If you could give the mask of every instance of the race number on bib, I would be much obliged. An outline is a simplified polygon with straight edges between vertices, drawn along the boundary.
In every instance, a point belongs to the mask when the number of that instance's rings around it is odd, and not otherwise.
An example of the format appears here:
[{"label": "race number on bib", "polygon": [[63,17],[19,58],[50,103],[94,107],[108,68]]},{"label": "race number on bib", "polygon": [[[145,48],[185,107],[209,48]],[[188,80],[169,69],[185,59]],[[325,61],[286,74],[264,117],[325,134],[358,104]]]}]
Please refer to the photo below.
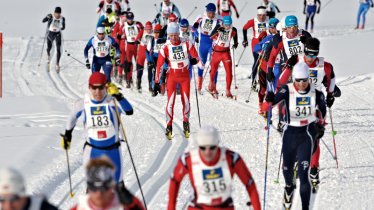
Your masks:
[{"label": "race number on bib", "polygon": [[309,76],[312,81],[315,85],[317,85],[318,79],[318,70],[310,69],[309,72]]},{"label": "race number on bib", "polygon": [[258,34],[262,33],[261,32],[266,30],[266,23],[258,23]]},{"label": "race number on bib", "polygon": [[227,188],[223,174],[222,168],[218,168],[214,169],[207,169],[202,171],[203,181],[203,190],[205,194],[213,194],[225,192],[226,188]]},{"label": "race number on bib", "polygon": [[308,116],[312,114],[311,102],[311,98],[309,97],[297,97],[296,100],[296,109],[295,116],[298,117],[303,118]]},{"label": "race number on bib", "polygon": [[105,42],[98,42],[98,45],[96,50],[98,55],[102,56],[106,56],[106,55],[108,51],[108,47]]},{"label": "race number on bib", "polygon": [[181,61],[185,60],[186,57],[182,46],[178,46],[176,47],[172,47],[173,56],[173,60],[177,61]]},{"label": "race number on bib", "polygon": [[290,55],[297,55],[301,53],[302,53],[302,49],[299,43],[299,40],[292,40],[288,41],[288,46]]},{"label": "race number on bib", "polygon": [[203,30],[207,32],[212,30],[213,26],[213,20],[206,19],[204,25],[203,26]]}]

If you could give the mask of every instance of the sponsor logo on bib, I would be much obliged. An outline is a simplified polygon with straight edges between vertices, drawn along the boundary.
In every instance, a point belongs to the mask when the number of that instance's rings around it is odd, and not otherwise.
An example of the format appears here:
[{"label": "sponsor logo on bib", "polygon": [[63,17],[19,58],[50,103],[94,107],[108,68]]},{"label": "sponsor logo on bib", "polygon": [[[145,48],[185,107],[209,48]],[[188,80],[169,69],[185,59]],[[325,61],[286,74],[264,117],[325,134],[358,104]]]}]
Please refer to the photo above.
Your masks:
[{"label": "sponsor logo on bib", "polygon": [[288,41],[289,48],[290,47],[294,47],[299,45],[299,41],[297,40],[292,40]]},{"label": "sponsor logo on bib", "polygon": [[312,78],[314,78],[318,76],[318,70],[311,70],[313,69],[309,70],[309,76]]},{"label": "sponsor logo on bib", "polygon": [[310,97],[297,97],[296,100],[296,105],[299,106],[306,106],[311,105]]},{"label": "sponsor logo on bib", "polygon": [[221,178],[223,177],[223,173],[222,168],[219,168],[215,169],[209,169],[209,170],[207,169],[202,171],[203,175],[203,180],[211,180]]},{"label": "sponsor logo on bib", "polygon": [[95,107],[91,107],[91,115],[106,115],[106,110],[105,106],[99,106]]}]

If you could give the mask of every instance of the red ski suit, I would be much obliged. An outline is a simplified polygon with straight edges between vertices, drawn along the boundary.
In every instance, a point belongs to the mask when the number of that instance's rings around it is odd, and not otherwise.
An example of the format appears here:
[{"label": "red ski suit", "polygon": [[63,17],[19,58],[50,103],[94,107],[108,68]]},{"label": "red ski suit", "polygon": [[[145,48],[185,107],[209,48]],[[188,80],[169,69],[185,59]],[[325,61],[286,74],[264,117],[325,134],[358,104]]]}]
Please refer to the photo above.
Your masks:
[{"label": "red ski suit", "polygon": [[239,14],[237,9],[233,1],[234,0],[226,0],[228,4],[228,8],[224,8],[225,5],[222,5],[221,7],[221,1],[223,0],[217,0],[217,6],[218,10],[217,8],[218,14],[220,14],[222,17],[227,16],[231,16],[231,7],[233,7],[238,17]]},{"label": "red ski suit", "polygon": [[[243,33],[244,37],[247,37],[247,30],[250,28],[252,28],[253,32],[253,35],[251,43],[252,51],[253,53],[254,47],[255,45],[259,43],[259,35],[262,34],[260,33],[266,29],[267,28],[260,28],[257,26],[255,26],[255,19],[251,19],[247,21],[247,22],[243,27]],[[261,26],[262,27],[266,27],[266,22],[263,22]],[[257,30],[256,32],[256,28],[258,28]],[[259,24],[260,26],[260,23]]]},{"label": "red ski suit", "polygon": [[117,21],[113,28],[112,35],[112,37],[116,40],[120,47],[120,53],[121,51],[120,57],[120,61],[121,65],[118,66],[118,76],[121,77],[122,77],[123,71],[123,65],[125,61],[126,56],[125,47],[126,41],[124,36],[122,36],[122,32],[124,24],[118,22]]},{"label": "red ski suit", "polygon": [[[175,45],[171,44],[168,40],[164,46],[160,50],[157,62],[156,74],[155,79],[155,83],[159,83],[160,79],[161,69],[167,58],[169,69],[167,73],[166,86],[168,100],[166,108],[166,113],[167,125],[170,126],[172,125],[173,118],[177,84],[180,86],[181,98],[183,106],[183,121],[188,123],[190,112],[190,90],[189,59],[194,58],[198,60],[198,54],[193,44],[188,41],[183,41],[179,40]],[[175,53],[171,52],[175,51]]]},{"label": "red ski suit", "polygon": [[[185,175],[189,174],[188,175],[195,194],[195,198],[192,202],[196,206],[189,206],[187,210],[234,210],[234,206],[229,204],[228,203],[227,207],[221,205],[226,201],[222,201],[214,206],[209,206],[196,203],[196,188],[193,173],[198,173],[192,170],[193,164],[191,159],[190,152],[183,155],[178,161],[173,173],[170,181],[169,194],[168,210],[175,210],[176,208],[177,198],[180,185]],[[245,187],[250,198],[251,203],[254,210],[261,210],[261,206],[256,186],[251,174],[242,158],[236,153],[227,149],[225,153],[231,176],[232,179],[235,173],[239,178]],[[221,148],[219,148],[216,156],[211,163],[205,162],[199,153],[200,158],[204,163],[205,165],[212,166],[216,165],[220,159],[221,153]]]}]

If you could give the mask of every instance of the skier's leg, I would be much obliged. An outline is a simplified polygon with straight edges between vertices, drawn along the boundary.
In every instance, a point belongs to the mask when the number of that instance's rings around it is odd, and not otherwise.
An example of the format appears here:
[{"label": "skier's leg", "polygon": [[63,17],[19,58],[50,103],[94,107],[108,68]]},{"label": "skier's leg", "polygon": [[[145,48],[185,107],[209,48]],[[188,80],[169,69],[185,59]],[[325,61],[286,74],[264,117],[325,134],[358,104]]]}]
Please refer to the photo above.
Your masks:
[{"label": "skier's leg", "polygon": [[61,35],[61,33],[58,33],[56,36],[56,46],[57,54],[56,61],[56,65],[59,65],[59,63],[61,55],[61,45],[62,43],[61,38],[62,40]]},{"label": "skier's leg", "polygon": [[[208,44],[204,43],[206,44],[200,42],[199,49],[199,55],[202,63],[205,65],[207,61],[207,57],[209,52],[209,48]],[[198,77],[203,77],[203,75],[204,69],[198,68]]]},{"label": "skier's leg", "polygon": [[320,147],[319,145],[320,139],[317,139],[315,142],[314,146],[313,153],[311,161],[311,168],[318,168],[319,166],[320,151]]},{"label": "skier's leg", "polygon": [[309,17],[310,17],[309,13],[307,11],[306,15],[305,28],[306,31],[308,28]]},{"label": "skier's leg", "polygon": [[182,109],[183,116],[183,121],[185,122],[189,122],[190,112],[190,85],[189,72],[188,74],[186,73],[183,78],[180,78],[179,85],[180,83],[181,97],[182,104],[183,110]]},{"label": "skier's leg", "polygon": [[54,39],[53,34],[50,32],[48,32],[47,39],[47,53],[49,60],[50,58],[50,52],[52,48],[52,43]]},{"label": "skier's leg", "polygon": [[121,153],[121,147],[118,148],[110,150],[107,151],[107,154],[115,166],[115,179],[117,183],[123,180],[123,159]]},{"label": "skier's leg", "polygon": [[92,73],[96,72],[100,72],[101,66],[100,59],[94,56],[92,62]]},{"label": "skier's leg", "polygon": [[209,87],[208,87],[210,91],[214,91],[215,89],[216,84],[214,80],[215,80],[215,76],[217,71],[218,71],[219,63],[220,63],[222,59],[221,58],[221,53],[215,52],[213,52],[210,64],[211,69],[210,72],[209,79],[210,77]]},{"label": "skier's leg", "polygon": [[273,87],[275,91],[278,83],[278,82],[280,74],[281,69],[279,68],[281,68],[279,63],[277,63],[274,65],[273,72],[274,74]]},{"label": "skier's leg", "polygon": [[255,82],[255,79],[257,74],[258,66],[259,61],[257,61],[259,58],[259,54],[254,52],[253,53],[254,63],[252,67],[252,86]]},{"label": "skier's leg", "polygon": [[167,126],[172,126],[174,110],[174,107],[176,95],[176,88],[175,75],[170,76],[170,74],[167,79],[168,79],[167,86],[167,93],[168,99],[166,107],[166,118]]},{"label": "skier's leg", "polygon": [[369,5],[365,5],[364,9],[363,7],[362,16],[362,29],[365,25],[366,17],[366,14],[369,9]]},{"label": "skier's leg", "polygon": [[294,174],[293,169],[295,164],[296,158],[296,139],[293,137],[294,135],[290,130],[289,128],[285,128],[282,139],[283,165],[283,175],[285,180],[285,184],[288,186],[293,186],[293,178]]},{"label": "skier's leg", "polygon": [[364,8],[364,6],[361,2],[360,4],[357,15],[357,23],[356,28],[358,28],[360,23],[361,16]]},{"label": "skier's leg", "polygon": [[227,52],[223,53],[222,59],[226,74],[226,92],[231,94],[231,86],[233,77],[232,72],[232,59],[230,53],[231,52]]},{"label": "skier's leg", "polygon": [[113,66],[111,61],[109,60],[108,59],[105,63],[104,68],[103,66],[104,73],[106,76],[108,82],[111,82],[111,73]]},{"label": "skier's leg", "polygon": [[262,109],[262,104],[264,100],[265,96],[265,95],[267,88],[266,73],[261,68],[259,72],[259,79],[260,89],[258,93],[259,105],[260,114],[265,114]]},{"label": "skier's leg", "polygon": [[311,21],[311,31],[313,31],[314,27],[314,20],[315,12],[313,12],[310,17]]}]

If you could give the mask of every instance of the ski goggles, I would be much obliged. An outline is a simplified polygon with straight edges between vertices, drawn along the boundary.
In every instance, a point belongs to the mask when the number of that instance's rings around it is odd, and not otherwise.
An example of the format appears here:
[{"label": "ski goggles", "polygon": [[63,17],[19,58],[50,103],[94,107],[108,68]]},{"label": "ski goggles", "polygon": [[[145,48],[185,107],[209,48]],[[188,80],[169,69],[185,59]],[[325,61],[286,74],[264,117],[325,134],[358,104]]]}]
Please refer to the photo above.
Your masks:
[{"label": "ski goggles", "polygon": [[103,192],[107,191],[112,188],[113,184],[112,180],[108,180],[110,181],[100,182],[87,182],[87,189],[90,191],[95,192],[99,191]]},{"label": "ski goggles", "polygon": [[7,202],[14,202],[20,199],[20,196],[16,195],[13,195],[9,196],[0,196],[0,203]]},{"label": "ski goggles", "polygon": [[295,79],[295,82],[307,82],[308,80],[308,78],[305,78],[301,79]]},{"label": "ski goggles", "polygon": [[105,85],[96,86],[90,85],[90,88],[94,90],[98,90],[96,89],[103,90],[105,87]]},{"label": "ski goggles", "polygon": [[199,149],[203,151],[207,150],[207,149],[211,151],[215,150],[217,147],[218,146],[208,146],[210,147],[206,146],[199,146]]},{"label": "ski goggles", "polygon": [[312,49],[305,47],[304,51],[305,55],[311,58],[313,58],[317,57],[319,53],[319,49]]},{"label": "ski goggles", "polygon": [[310,55],[306,54],[304,55],[308,58],[313,58],[313,59],[317,57],[317,55]]}]

